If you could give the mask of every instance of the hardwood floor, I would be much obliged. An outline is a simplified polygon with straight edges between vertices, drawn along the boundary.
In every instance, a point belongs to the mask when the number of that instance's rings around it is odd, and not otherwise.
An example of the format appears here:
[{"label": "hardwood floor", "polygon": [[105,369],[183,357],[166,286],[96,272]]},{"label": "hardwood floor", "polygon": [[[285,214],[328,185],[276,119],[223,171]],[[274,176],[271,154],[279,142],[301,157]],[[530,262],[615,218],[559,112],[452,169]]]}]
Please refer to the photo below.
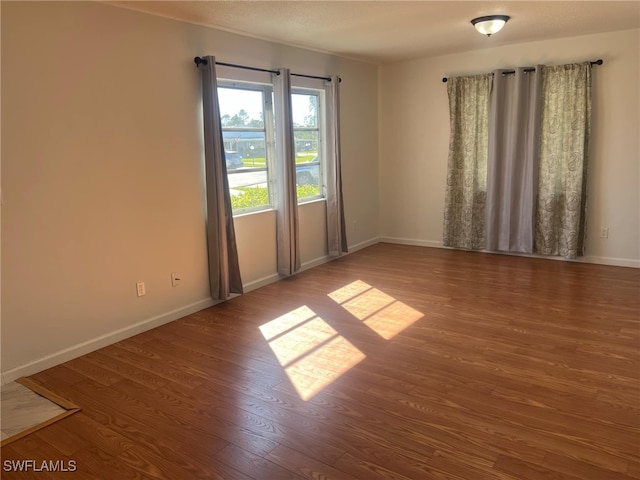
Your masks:
[{"label": "hardwood floor", "polygon": [[[82,411],[2,448],[3,478],[164,479],[441,479],[592,479],[640,479],[640,325],[640,270],[397,245],[379,244],[32,376],[33,380],[81,407]],[[9,472],[6,460],[74,461],[78,472]]]}]

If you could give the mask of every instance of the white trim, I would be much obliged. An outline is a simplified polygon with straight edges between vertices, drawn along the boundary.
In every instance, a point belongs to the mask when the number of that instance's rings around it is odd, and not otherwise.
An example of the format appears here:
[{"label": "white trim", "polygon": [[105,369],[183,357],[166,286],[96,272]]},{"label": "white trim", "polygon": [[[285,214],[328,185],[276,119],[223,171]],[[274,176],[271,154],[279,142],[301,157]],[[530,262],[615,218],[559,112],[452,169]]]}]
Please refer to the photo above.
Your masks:
[{"label": "white trim", "polygon": [[[483,253],[522,256],[522,257],[535,258],[550,260],[565,261],[623,267],[640,268],[640,260],[610,257],[590,256],[589,255],[572,260],[568,260],[561,257],[537,255],[533,254],[513,254],[506,252],[496,252],[484,250],[473,250]],[[450,247],[445,247],[441,241],[433,241],[393,237],[380,237],[380,242],[409,245],[448,249],[453,249]]]},{"label": "white trim", "polygon": [[[280,280],[287,277],[274,273],[244,284],[243,287],[245,293],[252,291]],[[313,268],[322,264],[326,263],[341,257],[334,257],[327,255],[308,261],[304,262],[301,267],[300,272]],[[380,239],[376,237],[374,238],[348,247],[349,254],[372,245],[379,243]]]},{"label": "white trim", "polygon": [[375,237],[353,245],[348,245],[348,249],[349,253],[352,253],[357,251],[368,247],[381,242],[382,241],[380,237]]},{"label": "white trim", "polygon": [[22,377],[31,375],[107,346],[122,340],[152,329],[209,307],[216,303],[211,297],[169,312],[148,319],[59,351],[2,373],[2,383],[8,383]]},{"label": "white trim", "polygon": [[[286,277],[277,273],[275,273],[250,282],[243,285],[244,292],[247,293],[285,278]],[[301,268],[298,273],[315,267],[333,260],[334,258],[327,255],[302,263]]]},{"label": "white trim", "polygon": [[324,256],[308,261],[302,263],[300,271],[305,271],[325,263],[327,263],[334,259],[334,258],[327,255]]},{"label": "white trim", "polygon": [[626,259],[622,258],[608,257],[590,256],[589,255],[576,259],[575,261],[583,263],[599,264],[604,265],[626,267],[636,268],[640,268],[640,260]]},{"label": "white trim", "polygon": [[[59,351],[28,363],[0,373],[0,384],[8,383],[22,377],[31,375],[125,339],[160,326],[212,306],[217,303],[211,297],[148,319]],[[246,292],[256,289],[284,278],[277,274],[273,274],[243,285]],[[304,271],[333,260],[333,257],[326,255],[303,263],[300,271]],[[365,242],[351,248],[355,250],[377,242],[376,238],[374,241]]]},{"label": "white trim", "polygon": [[413,239],[394,237],[386,237],[384,236],[379,239],[380,242],[406,245],[419,246],[439,248],[444,248],[442,241],[434,241]]},{"label": "white trim", "polygon": [[247,283],[243,285],[244,294],[251,291],[262,287],[275,282],[285,277],[281,277],[279,274],[275,273],[270,275],[269,275]]}]

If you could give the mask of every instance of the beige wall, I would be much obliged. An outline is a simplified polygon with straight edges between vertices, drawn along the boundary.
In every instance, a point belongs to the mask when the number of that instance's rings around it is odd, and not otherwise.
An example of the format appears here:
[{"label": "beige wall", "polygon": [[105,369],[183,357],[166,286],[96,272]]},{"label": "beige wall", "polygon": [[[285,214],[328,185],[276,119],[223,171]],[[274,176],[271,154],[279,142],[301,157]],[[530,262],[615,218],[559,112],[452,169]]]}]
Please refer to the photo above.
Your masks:
[{"label": "beige wall", "polygon": [[[638,30],[632,30],[547,41],[540,41],[382,66],[380,74],[380,231],[382,239],[421,245],[441,246],[444,193],[449,134],[449,117],[446,85],[441,82],[442,77],[489,72],[493,69],[536,64],[558,64],[602,58],[605,65],[593,68],[594,81],[591,156],[589,170],[587,261],[640,267],[640,201],[639,194],[640,172],[639,120],[640,104],[639,94],[640,44]],[[610,227],[609,238],[605,240],[599,238],[600,227]]]},{"label": "beige wall", "polygon": [[[345,204],[350,246],[358,247],[377,238],[377,66],[248,38],[101,4],[78,2],[58,3],[2,2],[2,264],[2,369],[4,381],[33,372],[209,305],[205,236],[200,83],[193,56],[211,54],[224,61],[268,68],[289,67],[295,72],[322,75],[342,75],[342,118]],[[239,217],[237,227],[243,283],[251,287],[277,278],[275,266],[275,220],[272,212]],[[324,202],[301,206],[302,258],[307,265],[325,259]],[[169,275],[175,271],[182,275],[182,285],[172,289]],[[135,282],[146,282],[147,296],[136,297]]]}]

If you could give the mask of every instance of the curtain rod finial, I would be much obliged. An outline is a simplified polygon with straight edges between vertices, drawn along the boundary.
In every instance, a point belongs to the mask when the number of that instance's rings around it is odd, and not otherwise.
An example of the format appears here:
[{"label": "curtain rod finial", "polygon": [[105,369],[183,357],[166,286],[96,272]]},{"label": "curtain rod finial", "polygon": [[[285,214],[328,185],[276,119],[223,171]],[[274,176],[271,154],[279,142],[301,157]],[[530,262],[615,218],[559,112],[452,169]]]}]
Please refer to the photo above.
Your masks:
[{"label": "curtain rod finial", "polygon": [[196,56],[194,59],[195,64],[199,67],[201,64],[206,65],[208,63],[206,59],[202,59],[201,57]]}]

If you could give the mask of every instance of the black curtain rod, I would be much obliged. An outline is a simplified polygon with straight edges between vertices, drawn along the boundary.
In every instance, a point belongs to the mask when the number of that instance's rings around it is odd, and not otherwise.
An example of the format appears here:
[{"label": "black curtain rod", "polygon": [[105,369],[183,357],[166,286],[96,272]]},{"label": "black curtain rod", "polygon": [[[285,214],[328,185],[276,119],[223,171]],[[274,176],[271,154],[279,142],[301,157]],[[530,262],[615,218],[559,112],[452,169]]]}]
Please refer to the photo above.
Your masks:
[{"label": "black curtain rod", "polygon": [[[274,74],[279,75],[280,73],[279,71],[248,66],[215,61],[216,65],[229,66],[227,67],[239,68],[254,71],[265,72]],[[308,78],[328,81],[332,81],[330,77],[326,77],[309,75],[292,73],[290,74],[293,76]],[[207,60],[200,57],[195,57],[194,62],[198,68],[201,64],[207,65]],[[341,82],[341,78],[339,78],[339,82]]]},{"label": "black curtain rod", "polygon": [[[592,65],[600,65],[604,64],[602,59],[597,59],[599,60],[589,62]],[[508,70],[510,71],[504,71],[502,75],[515,74],[515,70]],[[534,66],[530,68],[526,68],[525,67],[524,72],[530,72],[535,71],[535,70]],[[443,77],[441,82],[445,83],[448,81],[448,77]]]},{"label": "black curtain rod", "polygon": [[[291,73],[291,76],[295,76],[305,78],[316,79],[321,80],[332,81],[331,77],[326,77],[318,76],[303,74]],[[339,84],[343,80],[339,77],[338,78]]]},{"label": "black curtain rod", "polygon": [[[239,68],[253,71],[257,71],[271,73],[279,75],[279,72],[274,70],[264,69],[256,67],[247,66],[215,61],[216,65],[229,66],[227,67]],[[196,56],[194,60],[198,67],[201,63],[206,65],[208,63],[206,59],[202,59]]]}]

